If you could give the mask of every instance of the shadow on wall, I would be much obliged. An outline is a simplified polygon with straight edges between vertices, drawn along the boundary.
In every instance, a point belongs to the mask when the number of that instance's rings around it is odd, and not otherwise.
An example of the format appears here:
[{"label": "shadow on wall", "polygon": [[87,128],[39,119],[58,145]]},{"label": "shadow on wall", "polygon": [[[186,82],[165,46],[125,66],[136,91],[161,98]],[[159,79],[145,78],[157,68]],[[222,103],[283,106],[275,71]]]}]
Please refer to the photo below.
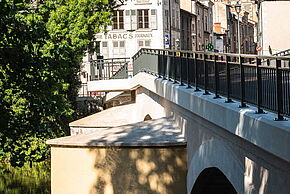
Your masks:
[{"label": "shadow on wall", "polygon": [[95,168],[97,176],[96,181],[90,193],[111,194],[117,194],[128,193],[137,194],[141,193],[152,194],[167,194],[186,193],[186,174],[187,170],[186,165],[186,161],[185,148],[173,148],[170,150],[163,148],[164,149],[156,148],[138,148],[134,149],[130,148],[111,148],[107,149],[96,149],[91,151],[96,153],[96,157]]},{"label": "shadow on wall", "polygon": [[191,194],[237,194],[237,192],[234,188],[233,186],[227,178],[218,168],[213,167],[211,168],[207,168],[202,171],[198,177],[195,183],[191,192]]},{"label": "shadow on wall", "polygon": [[[121,194],[125,193],[136,194],[167,194],[186,193],[187,156],[185,146],[173,146],[169,147],[147,146],[145,147],[139,146],[132,147],[124,145],[126,146],[99,148],[91,148],[90,152],[94,154],[95,158],[94,169],[96,173],[96,181],[91,189],[90,193],[107,194]],[[145,132],[144,135],[139,139],[155,139],[156,136],[152,137]],[[133,130],[126,130],[127,132],[126,137],[132,137],[134,134]],[[156,125],[146,123],[145,129],[156,127]],[[125,142],[125,139],[118,138],[113,142]],[[98,139],[98,142],[106,142],[106,139]],[[88,145],[95,143],[92,140]],[[167,127],[166,125],[158,126]],[[161,133],[160,136],[165,135]]]}]

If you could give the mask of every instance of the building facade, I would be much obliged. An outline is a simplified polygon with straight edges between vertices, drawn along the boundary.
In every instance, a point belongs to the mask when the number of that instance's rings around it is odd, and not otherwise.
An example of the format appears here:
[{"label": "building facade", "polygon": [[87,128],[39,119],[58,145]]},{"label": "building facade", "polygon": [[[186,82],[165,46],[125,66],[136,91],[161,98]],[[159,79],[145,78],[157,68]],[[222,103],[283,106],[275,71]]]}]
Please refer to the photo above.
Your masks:
[{"label": "building facade", "polygon": [[274,55],[285,50],[290,49],[290,24],[289,20],[290,16],[290,1],[258,1],[258,11],[259,15],[258,32],[258,44],[261,48],[261,51],[258,52],[258,54],[263,55]]},{"label": "building facade", "polygon": [[[213,16],[214,26],[214,45],[216,51],[219,52],[234,53],[238,53],[238,19],[237,14],[234,9],[234,7],[227,2],[221,1],[216,1],[213,7],[214,12]],[[255,42],[255,32],[256,24],[250,17],[249,13],[243,9],[243,3],[242,8],[239,17],[240,22],[239,22],[241,45],[240,44],[241,49],[241,53],[248,54],[255,54],[256,43]]]},{"label": "building facade", "polygon": [[[95,51],[94,55],[100,55],[106,58],[116,58],[131,57],[141,48],[161,48],[159,49],[168,48],[176,48],[178,45],[176,40],[180,39],[180,11],[179,0],[128,0],[114,12],[113,19],[113,25],[108,27],[108,33],[100,33],[96,34],[94,42]],[[88,55],[88,60],[96,56]]]},{"label": "building facade", "polygon": [[[87,75],[91,81],[94,77],[95,72],[94,67],[90,62],[91,60],[106,59],[131,58],[139,49],[144,48],[169,49],[180,49],[180,4],[179,0],[130,0],[126,1],[114,11],[112,19],[112,26],[108,27],[107,32],[97,33],[94,40],[92,41],[86,54],[83,60],[81,75]],[[131,63],[129,63],[129,71],[133,70],[132,69]],[[81,77],[82,82],[86,82],[87,78],[85,79]]]},{"label": "building facade", "polygon": [[191,4],[192,22],[191,27],[192,33],[192,41],[191,39],[192,45],[191,50],[198,51],[205,51],[208,44],[213,44],[213,9],[212,11],[213,2],[209,1],[203,1],[191,0]]}]

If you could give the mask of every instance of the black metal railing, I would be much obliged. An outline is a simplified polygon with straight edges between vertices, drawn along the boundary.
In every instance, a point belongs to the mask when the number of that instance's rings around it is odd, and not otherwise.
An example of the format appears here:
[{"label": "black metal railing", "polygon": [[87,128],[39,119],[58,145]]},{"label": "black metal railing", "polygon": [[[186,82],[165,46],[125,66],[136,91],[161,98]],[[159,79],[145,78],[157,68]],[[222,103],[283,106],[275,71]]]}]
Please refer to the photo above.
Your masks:
[{"label": "black metal railing", "polygon": [[86,83],[81,83],[78,93],[79,98],[80,97],[83,97],[90,96],[90,93],[88,91],[88,84]]},{"label": "black metal railing", "polygon": [[289,56],[290,54],[290,49],[286,49],[288,50],[281,51],[277,53],[273,54],[273,56]]},{"label": "black metal railing", "polygon": [[92,75],[93,74],[92,80],[99,80],[118,79],[123,79],[128,78],[128,63],[130,62],[130,58],[111,58],[107,59],[103,59],[91,60],[90,62],[93,69]]},{"label": "black metal railing", "polygon": [[[147,72],[161,78],[170,80],[181,85],[186,84],[188,88],[193,87],[199,92],[199,88],[203,88],[205,96],[211,92],[215,94],[214,98],[219,98],[220,95],[227,97],[225,103],[230,103],[234,99],[240,101],[240,107],[246,107],[246,103],[257,106],[257,114],[264,113],[263,109],[278,113],[276,120],[284,120],[284,116],[290,116],[290,71],[289,67],[290,57],[277,57],[269,56],[228,54],[224,53],[197,52],[154,49],[140,49],[137,54],[133,56],[133,71],[134,75],[141,71]],[[281,63],[284,64],[282,68]]]}]

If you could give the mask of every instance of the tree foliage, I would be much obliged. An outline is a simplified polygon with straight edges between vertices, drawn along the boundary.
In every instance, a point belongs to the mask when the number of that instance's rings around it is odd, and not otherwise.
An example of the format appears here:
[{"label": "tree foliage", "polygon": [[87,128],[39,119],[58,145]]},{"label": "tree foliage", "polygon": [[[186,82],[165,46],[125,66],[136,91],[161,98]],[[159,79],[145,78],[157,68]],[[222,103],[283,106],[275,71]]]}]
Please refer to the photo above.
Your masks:
[{"label": "tree foliage", "polygon": [[95,33],[105,29],[111,21],[111,11],[116,5],[116,1],[100,0],[36,0],[32,1],[24,0],[0,0],[0,99],[0,160],[9,162],[15,166],[20,166],[28,161],[32,162],[45,160],[49,153],[49,148],[44,144],[47,139],[64,135],[68,130],[68,124],[74,117],[73,103],[75,99],[79,82],[77,74],[80,70],[80,64],[89,43],[93,38]]}]

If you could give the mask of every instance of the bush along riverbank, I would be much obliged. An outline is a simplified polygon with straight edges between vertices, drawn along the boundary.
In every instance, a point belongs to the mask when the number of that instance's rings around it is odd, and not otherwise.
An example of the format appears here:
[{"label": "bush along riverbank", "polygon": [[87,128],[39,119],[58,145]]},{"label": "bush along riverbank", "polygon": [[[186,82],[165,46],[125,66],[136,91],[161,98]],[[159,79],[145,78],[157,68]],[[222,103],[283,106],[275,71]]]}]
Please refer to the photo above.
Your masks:
[{"label": "bush along riverbank", "polygon": [[26,163],[21,167],[12,167],[8,162],[7,164],[1,163],[0,166],[0,193],[7,194],[47,194],[51,193],[50,184],[50,174],[51,176],[50,167],[50,161],[43,161],[45,162],[34,163],[28,164],[30,163]]}]

